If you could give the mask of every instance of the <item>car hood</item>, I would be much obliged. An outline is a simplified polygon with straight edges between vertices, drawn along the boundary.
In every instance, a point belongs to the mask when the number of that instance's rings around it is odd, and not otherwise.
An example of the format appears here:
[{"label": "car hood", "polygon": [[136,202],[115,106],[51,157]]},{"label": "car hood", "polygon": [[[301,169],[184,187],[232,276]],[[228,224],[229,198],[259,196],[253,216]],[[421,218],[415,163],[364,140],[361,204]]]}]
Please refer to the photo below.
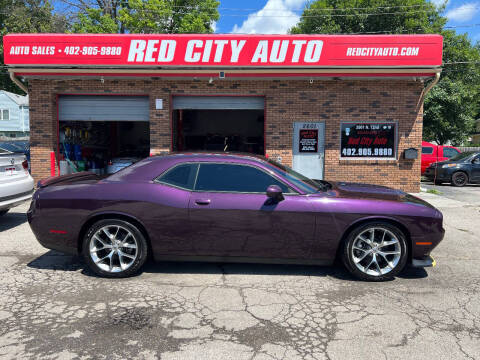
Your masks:
[{"label": "car hood", "polygon": [[338,197],[356,199],[370,199],[387,201],[406,202],[413,203],[413,204],[426,206],[430,208],[434,208],[431,204],[419,198],[399,190],[384,186],[360,183],[338,182],[331,182],[333,188],[329,191],[334,191]]}]

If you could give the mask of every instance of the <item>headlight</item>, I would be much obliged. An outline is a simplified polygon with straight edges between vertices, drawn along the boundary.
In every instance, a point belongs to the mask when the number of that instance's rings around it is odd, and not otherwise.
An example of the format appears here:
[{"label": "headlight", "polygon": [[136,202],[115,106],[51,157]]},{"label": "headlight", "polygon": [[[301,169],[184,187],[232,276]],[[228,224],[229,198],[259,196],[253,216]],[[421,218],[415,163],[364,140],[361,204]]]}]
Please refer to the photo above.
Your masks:
[{"label": "headlight", "polygon": [[452,164],[446,164],[442,165],[442,168],[447,168],[456,167],[459,165],[455,163]]}]

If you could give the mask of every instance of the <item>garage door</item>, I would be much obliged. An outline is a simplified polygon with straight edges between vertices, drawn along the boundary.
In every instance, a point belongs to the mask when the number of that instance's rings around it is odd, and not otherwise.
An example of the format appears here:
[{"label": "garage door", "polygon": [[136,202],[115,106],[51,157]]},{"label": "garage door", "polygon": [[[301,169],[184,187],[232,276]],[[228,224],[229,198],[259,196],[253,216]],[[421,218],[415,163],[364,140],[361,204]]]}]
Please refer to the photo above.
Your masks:
[{"label": "garage door", "polygon": [[175,96],[173,99],[173,109],[194,109],[215,110],[219,109],[224,110],[239,110],[243,109],[248,110],[264,110],[264,97],[254,97],[256,96],[248,97],[222,96],[219,97],[215,96]]},{"label": "garage door", "polygon": [[146,96],[87,96],[68,95],[59,97],[59,121],[149,121],[149,98]]}]

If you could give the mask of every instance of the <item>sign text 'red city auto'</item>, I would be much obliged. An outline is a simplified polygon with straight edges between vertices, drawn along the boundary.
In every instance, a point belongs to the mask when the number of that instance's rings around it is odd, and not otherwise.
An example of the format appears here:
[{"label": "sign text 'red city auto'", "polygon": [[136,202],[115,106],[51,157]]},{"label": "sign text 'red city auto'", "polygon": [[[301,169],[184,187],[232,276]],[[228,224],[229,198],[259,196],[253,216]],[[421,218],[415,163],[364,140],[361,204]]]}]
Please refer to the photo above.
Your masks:
[{"label": "sign text 'red city auto'", "polygon": [[5,63],[9,65],[45,65],[126,66],[130,65],[157,66],[231,66],[272,67],[286,66],[295,67],[317,67],[356,66],[366,67],[389,66],[440,66],[442,53],[442,37],[438,35],[410,35],[354,36],[342,35],[336,36],[318,35],[150,35],[129,34],[125,35],[23,34],[11,34],[4,37],[4,49]]}]

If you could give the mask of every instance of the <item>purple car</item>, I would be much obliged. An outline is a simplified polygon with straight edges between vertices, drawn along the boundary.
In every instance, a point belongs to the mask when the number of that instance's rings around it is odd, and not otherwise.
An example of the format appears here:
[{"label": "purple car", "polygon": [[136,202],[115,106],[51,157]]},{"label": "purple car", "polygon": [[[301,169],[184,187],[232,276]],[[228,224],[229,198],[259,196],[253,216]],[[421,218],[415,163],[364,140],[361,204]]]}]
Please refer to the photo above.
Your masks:
[{"label": "purple car", "polygon": [[274,161],[257,156],[221,153],[197,154],[178,153],[147,158],[104,179],[87,172],[40,180],[28,213],[28,221],[38,241],[45,247],[73,254],[82,254],[89,267],[97,274],[108,277],[126,277],[138,272],[149,256],[158,261],[176,260],[312,264],[329,265],[339,258],[353,275],[361,279],[378,281],[391,278],[400,272],[407,263],[420,267],[434,265],[430,253],[443,238],[442,213],[426,202],[406,193],[385,187],[353,183],[314,181]]}]

